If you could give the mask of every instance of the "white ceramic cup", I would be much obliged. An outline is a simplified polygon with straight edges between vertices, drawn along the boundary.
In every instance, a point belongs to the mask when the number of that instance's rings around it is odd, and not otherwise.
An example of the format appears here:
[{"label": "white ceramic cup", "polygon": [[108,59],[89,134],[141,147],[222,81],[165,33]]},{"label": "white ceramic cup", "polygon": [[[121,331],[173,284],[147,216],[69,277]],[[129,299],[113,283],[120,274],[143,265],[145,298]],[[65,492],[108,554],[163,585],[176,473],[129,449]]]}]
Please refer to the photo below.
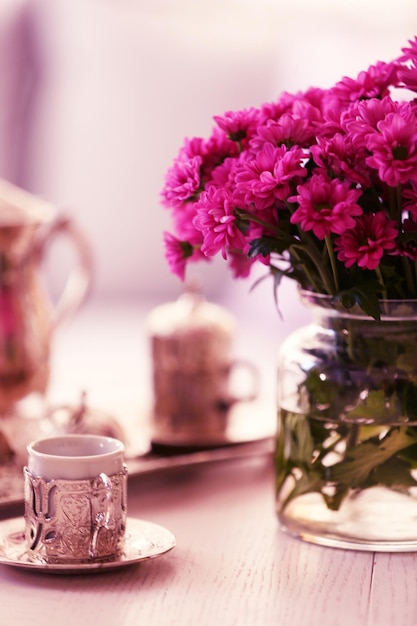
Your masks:
[{"label": "white ceramic cup", "polygon": [[117,439],[96,435],[65,435],[42,439],[33,442],[28,445],[28,469],[34,476],[40,476],[45,480],[57,479],[76,480],[94,478],[103,472],[109,476],[123,470],[125,445]]},{"label": "white ceramic cup", "polygon": [[64,435],[35,441],[29,444],[27,465],[24,469],[25,481],[25,528],[28,550],[35,560],[41,560],[47,563],[79,563],[116,558],[122,548],[126,523],[126,502],[127,472],[124,460],[124,444],[117,439],[95,435]]}]

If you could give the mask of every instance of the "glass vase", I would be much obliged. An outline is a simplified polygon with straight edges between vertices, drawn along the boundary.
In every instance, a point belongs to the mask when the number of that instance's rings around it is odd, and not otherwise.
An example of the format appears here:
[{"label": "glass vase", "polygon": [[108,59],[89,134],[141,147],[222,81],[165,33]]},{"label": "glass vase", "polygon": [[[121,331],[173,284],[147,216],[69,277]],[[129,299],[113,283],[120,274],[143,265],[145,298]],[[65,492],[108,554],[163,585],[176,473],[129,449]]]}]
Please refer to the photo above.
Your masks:
[{"label": "glass vase", "polygon": [[359,309],[346,310],[335,306],[330,297],[302,292],[302,302],[312,309],[312,324],[295,331],[281,346],[279,362],[278,428],[275,460],[276,474],[276,503],[279,522],[284,530],[304,540],[334,547],[379,551],[411,551],[417,549],[417,301],[381,301],[381,320],[375,320],[367,316]]}]

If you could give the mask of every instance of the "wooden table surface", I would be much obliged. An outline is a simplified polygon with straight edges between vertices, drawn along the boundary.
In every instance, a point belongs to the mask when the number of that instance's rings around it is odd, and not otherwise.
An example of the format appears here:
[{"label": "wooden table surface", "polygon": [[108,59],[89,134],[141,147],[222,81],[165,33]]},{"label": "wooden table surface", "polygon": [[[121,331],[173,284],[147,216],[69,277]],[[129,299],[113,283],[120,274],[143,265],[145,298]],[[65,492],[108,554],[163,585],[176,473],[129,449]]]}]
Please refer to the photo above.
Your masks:
[{"label": "wooden table surface", "polygon": [[0,604],[2,613],[13,626],[56,623],[62,626],[81,624],[112,625],[192,626],[198,625],[249,626],[301,625],[318,626],[413,626],[417,623],[416,554],[380,554],[332,549],[304,543],[288,536],[278,529],[274,508],[272,467],[270,456],[260,458],[216,463],[191,469],[183,468],[134,478],[129,481],[128,515],[163,525],[176,535],[177,545],[171,552],[154,559],[111,572],[77,576],[48,575],[0,566]]},{"label": "wooden table surface", "polygon": [[[249,458],[228,460],[129,477],[128,515],[163,525],[175,534],[177,543],[174,549],[158,558],[113,571],[75,576],[39,573],[0,565],[0,591],[1,623],[13,626],[44,625],[75,626],[81,624],[99,626],[218,626],[415,626],[417,622],[417,553],[391,554],[340,550],[308,544],[286,535],[278,527],[274,506],[272,457],[269,453]],[[107,383],[104,366],[93,371],[91,362],[86,358],[82,367],[72,370],[73,394],[77,378],[96,377]],[[66,371],[68,384],[71,355],[64,351],[57,366],[57,374]],[[1,519],[22,514],[19,506],[0,511]],[[125,393],[131,381],[124,378],[124,383],[113,388]],[[83,338],[88,326],[77,328]],[[65,387],[56,386],[58,396]],[[70,335],[66,346],[74,345]],[[134,399],[124,397],[126,405]]]}]

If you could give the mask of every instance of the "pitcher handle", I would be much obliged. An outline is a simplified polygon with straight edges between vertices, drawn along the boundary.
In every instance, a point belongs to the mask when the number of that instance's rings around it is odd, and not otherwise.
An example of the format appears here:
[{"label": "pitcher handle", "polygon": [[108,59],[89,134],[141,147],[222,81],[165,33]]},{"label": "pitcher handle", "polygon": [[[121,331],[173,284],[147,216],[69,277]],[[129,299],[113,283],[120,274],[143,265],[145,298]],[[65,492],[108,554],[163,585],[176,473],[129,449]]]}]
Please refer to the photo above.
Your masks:
[{"label": "pitcher handle", "polygon": [[52,324],[55,327],[63,321],[72,318],[85,300],[89,292],[91,286],[93,273],[93,261],[91,248],[86,238],[70,217],[65,215],[59,215],[49,227],[38,251],[39,257],[43,256],[44,248],[48,246],[57,236],[66,235],[72,242],[77,252],[77,258],[75,266],[70,271],[60,295],[53,308],[52,315]]}]

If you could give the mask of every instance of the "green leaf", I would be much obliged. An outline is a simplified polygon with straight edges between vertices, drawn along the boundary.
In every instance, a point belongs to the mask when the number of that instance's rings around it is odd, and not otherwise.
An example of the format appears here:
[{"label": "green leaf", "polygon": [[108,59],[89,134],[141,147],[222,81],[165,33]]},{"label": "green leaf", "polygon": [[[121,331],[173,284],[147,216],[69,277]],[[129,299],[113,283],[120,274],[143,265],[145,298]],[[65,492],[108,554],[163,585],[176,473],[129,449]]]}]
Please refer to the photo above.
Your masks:
[{"label": "green leaf", "polygon": [[286,429],[291,433],[289,457],[292,461],[303,464],[310,464],[314,449],[314,443],[311,434],[308,420],[302,415],[294,413],[288,413],[286,419]]},{"label": "green leaf", "polygon": [[417,443],[401,451],[398,455],[398,457],[405,461],[408,465],[410,469],[417,469]]},{"label": "green leaf", "polygon": [[381,293],[382,286],[377,280],[369,280],[364,283],[357,285],[345,290],[341,291],[333,297],[335,301],[339,300],[346,309],[351,309],[354,305],[358,306],[369,316],[376,320],[380,320],[380,304],[378,294]]},{"label": "green leaf", "polygon": [[249,244],[249,249],[248,256],[252,258],[257,256],[261,256],[265,257],[273,253],[281,254],[294,244],[295,240],[291,235],[283,231],[279,231],[274,237],[264,236],[260,238],[253,239]]},{"label": "green leaf", "polygon": [[402,414],[406,416],[411,420],[417,420],[417,386],[410,381],[407,381],[401,390],[402,410]]},{"label": "green leaf", "polygon": [[307,493],[316,492],[321,493],[326,484],[325,480],[322,473],[312,469],[308,471],[304,469],[302,474],[296,481],[293,489],[287,498],[284,506],[291,500],[299,496]]},{"label": "green leaf", "polygon": [[399,401],[396,393],[392,394],[389,402],[387,403],[386,393],[382,390],[374,390],[369,392],[367,399],[351,410],[346,413],[349,420],[362,420],[367,419],[371,421],[384,422],[386,423],[391,420],[397,420],[399,413]]},{"label": "green leaf", "polygon": [[399,355],[397,362],[398,368],[403,370],[412,377],[417,378],[416,371],[417,373],[417,351],[412,351],[414,352],[409,352]]},{"label": "green leaf", "polygon": [[377,467],[375,469],[372,473],[373,484],[378,485],[382,485],[393,488],[394,487],[406,489],[408,487],[414,487],[417,485],[417,481],[412,476],[410,472],[410,465],[406,461],[396,457],[392,457]]},{"label": "green leaf", "polygon": [[344,487],[339,486],[336,490],[334,494],[330,495],[326,493],[323,493],[323,497],[325,501],[327,506],[330,510],[337,511],[340,507],[340,506],[348,492],[348,488],[343,486]]},{"label": "green leaf", "polygon": [[273,277],[273,296],[274,300],[279,316],[283,319],[282,313],[279,308],[278,295],[279,287],[281,283],[282,278],[288,276],[286,270],[282,270],[277,268],[273,266],[270,266],[270,271],[257,279],[251,286],[250,291],[254,290],[259,284],[268,278]]},{"label": "green leaf", "polygon": [[276,479],[277,489],[280,489],[288,476],[292,473],[292,469],[302,467],[305,474],[305,479],[308,483],[307,477],[311,471],[314,471],[311,465],[311,461],[314,450],[314,443],[310,431],[308,419],[303,415],[282,411],[281,416],[281,421],[279,425],[275,458],[276,468]]},{"label": "green leaf", "polygon": [[382,441],[374,440],[368,440],[353,447],[347,450],[344,459],[328,468],[329,476],[329,480],[354,488],[362,487],[368,479],[370,473],[376,468],[402,450],[417,443],[417,428],[398,427],[400,428],[392,428]]}]

